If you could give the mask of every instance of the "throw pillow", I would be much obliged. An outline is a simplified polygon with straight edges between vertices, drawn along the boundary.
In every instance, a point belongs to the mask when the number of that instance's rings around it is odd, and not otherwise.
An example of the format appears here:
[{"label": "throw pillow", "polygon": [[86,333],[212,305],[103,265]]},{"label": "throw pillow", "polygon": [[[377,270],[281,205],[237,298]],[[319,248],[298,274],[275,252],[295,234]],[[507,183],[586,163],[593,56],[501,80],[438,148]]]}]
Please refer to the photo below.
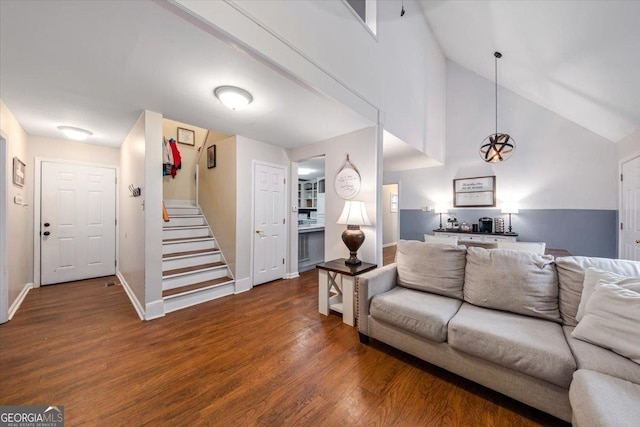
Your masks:
[{"label": "throw pillow", "polygon": [[440,243],[427,243],[416,241],[399,240],[397,247],[396,257],[398,280],[398,284],[404,287],[429,292],[462,300],[466,258],[466,247]]},{"label": "throw pillow", "polygon": [[575,338],[609,349],[640,364],[640,293],[614,284],[603,283],[598,285],[586,305],[584,316],[571,334]]},{"label": "throw pillow", "polygon": [[464,300],[474,305],[516,313],[561,322],[558,305],[558,286],[557,273],[553,263],[553,255],[539,255],[532,252],[494,249],[490,250],[470,246],[467,250],[467,259],[464,288]]},{"label": "throw pillow", "polygon": [[640,293],[640,277],[627,277],[612,272],[606,271],[593,267],[589,267],[585,271],[582,293],[576,316],[576,320],[579,322],[582,318],[588,301],[595,290],[597,283],[608,283],[615,284],[624,288],[633,289]]}]

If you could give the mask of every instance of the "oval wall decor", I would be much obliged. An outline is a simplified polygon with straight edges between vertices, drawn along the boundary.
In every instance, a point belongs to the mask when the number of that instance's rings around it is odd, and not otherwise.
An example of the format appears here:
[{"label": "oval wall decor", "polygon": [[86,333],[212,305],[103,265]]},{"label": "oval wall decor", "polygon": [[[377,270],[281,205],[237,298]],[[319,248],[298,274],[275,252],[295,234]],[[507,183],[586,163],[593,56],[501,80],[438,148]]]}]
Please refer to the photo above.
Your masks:
[{"label": "oval wall decor", "polygon": [[361,185],[361,177],[356,167],[350,161],[348,153],[345,160],[335,178],[334,187],[337,194],[343,199],[352,199],[359,193]]}]

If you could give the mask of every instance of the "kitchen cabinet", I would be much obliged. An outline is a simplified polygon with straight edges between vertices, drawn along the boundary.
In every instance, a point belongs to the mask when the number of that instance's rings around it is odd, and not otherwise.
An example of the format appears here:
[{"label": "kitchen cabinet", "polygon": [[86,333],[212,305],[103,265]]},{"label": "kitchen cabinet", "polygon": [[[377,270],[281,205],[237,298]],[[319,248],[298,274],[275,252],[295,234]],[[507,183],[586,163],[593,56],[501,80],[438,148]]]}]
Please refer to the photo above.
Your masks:
[{"label": "kitchen cabinet", "polygon": [[298,230],[298,271],[302,272],[313,269],[318,264],[324,262],[324,226],[310,226],[308,227],[300,227]]}]

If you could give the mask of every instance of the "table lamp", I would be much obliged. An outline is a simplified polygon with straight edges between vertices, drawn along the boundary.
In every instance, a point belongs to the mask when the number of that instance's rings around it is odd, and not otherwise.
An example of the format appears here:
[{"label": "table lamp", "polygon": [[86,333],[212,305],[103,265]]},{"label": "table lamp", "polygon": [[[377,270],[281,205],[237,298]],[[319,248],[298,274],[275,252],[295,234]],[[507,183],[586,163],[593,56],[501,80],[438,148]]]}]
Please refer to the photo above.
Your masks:
[{"label": "table lamp", "polygon": [[345,265],[352,266],[360,265],[363,262],[357,258],[357,252],[365,240],[365,234],[360,228],[361,225],[371,225],[366,212],[366,208],[364,202],[360,201],[345,201],[344,209],[337,222],[339,224],[347,225],[347,229],[342,234],[342,239],[346,247],[349,249],[350,255],[349,259],[345,260]]},{"label": "table lamp", "polygon": [[446,206],[444,205],[436,205],[435,209],[435,213],[440,215],[440,222],[438,230],[441,231],[445,229],[443,229],[442,220],[442,214],[447,214],[448,212],[448,210]]},{"label": "table lamp", "polygon": [[504,203],[502,206],[502,211],[500,211],[504,214],[508,214],[509,216],[509,223],[508,230],[509,231],[504,234],[512,234],[510,235],[517,234],[512,232],[512,228],[511,215],[514,214],[518,214],[519,210],[516,204],[514,203]]}]

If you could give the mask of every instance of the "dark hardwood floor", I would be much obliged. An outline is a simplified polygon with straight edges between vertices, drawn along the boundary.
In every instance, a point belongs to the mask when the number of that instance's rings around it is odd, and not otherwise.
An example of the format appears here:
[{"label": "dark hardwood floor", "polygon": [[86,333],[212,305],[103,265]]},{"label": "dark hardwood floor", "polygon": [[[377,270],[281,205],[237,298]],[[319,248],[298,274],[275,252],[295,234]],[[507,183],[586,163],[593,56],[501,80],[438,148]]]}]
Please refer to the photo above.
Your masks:
[{"label": "dark hardwood floor", "polygon": [[362,426],[366,425],[431,426],[511,426],[564,425],[558,420],[375,341],[367,346],[359,343],[356,329],[343,324],[339,315],[324,316],[318,313],[317,272],[312,270],[293,280],[282,280],[259,286],[249,292],[212,301],[148,322],[140,321],[121,286],[106,287],[107,278],[43,287],[31,291],[12,321],[0,326],[0,405],[64,405],[67,425],[137,426],[141,425],[294,426]]}]

